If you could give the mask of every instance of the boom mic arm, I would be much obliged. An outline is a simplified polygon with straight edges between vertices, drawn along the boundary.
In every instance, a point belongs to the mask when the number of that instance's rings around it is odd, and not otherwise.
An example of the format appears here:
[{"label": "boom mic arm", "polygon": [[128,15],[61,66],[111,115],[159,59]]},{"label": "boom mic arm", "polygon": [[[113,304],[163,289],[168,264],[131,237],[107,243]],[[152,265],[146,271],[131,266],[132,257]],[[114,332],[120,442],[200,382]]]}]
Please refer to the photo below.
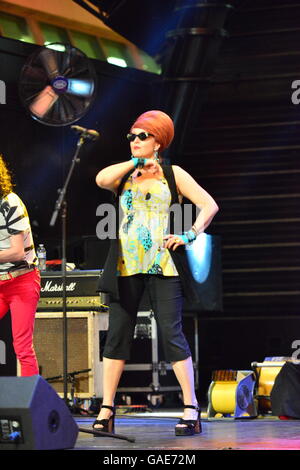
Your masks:
[{"label": "boom mic arm", "polygon": [[81,134],[84,137],[92,140],[96,140],[98,139],[100,135],[96,130],[84,128],[80,126],[74,125],[72,125],[71,128],[73,130],[77,133]]}]

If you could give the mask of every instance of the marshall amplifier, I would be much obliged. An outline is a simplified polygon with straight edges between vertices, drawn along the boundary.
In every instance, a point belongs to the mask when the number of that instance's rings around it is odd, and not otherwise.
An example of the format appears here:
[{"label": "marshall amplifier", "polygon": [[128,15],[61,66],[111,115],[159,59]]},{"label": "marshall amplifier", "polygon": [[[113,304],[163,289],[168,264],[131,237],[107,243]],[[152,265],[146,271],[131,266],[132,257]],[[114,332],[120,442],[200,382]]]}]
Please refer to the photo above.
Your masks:
[{"label": "marshall amplifier", "polygon": [[[90,270],[88,271],[68,271],[66,277],[66,285],[67,307],[68,311],[78,311],[91,310],[102,311],[106,309],[106,296],[96,292],[98,280],[103,271],[101,270]],[[63,300],[63,284],[62,273],[59,271],[50,272],[46,271],[41,273],[41,293],[37,311],[61,311]]]},{"label": "marshall amplifier", "polygon": [[[80,371],[75,377],[74,388],[76,397],[87,398],[94,396],[102,397],[102,364],[100,360],[103,339],[108,329],[108,310],[104,304],[105,298],[97,293],[98,280],[103,270],[91,270],[85,271],[75,270],[66,272],[67,317],[68,321],[68,372]],[[63,345],[62,326],[63,280],[61,271],[43,271],[41,275],[41,293],[35,321],[34,338],[34,345],[40,369],[40,374],[48,380],[51,378],[50,384],[60,395],[63,391],[63,382],[61,376],[63,369]]]},{"label": "marshall amplifier", "polygon": [[[68,392],[71,393],[73,384],[75,396],[81,398],[102,397],[102,365],[101,357],[108,326],[108,313],[99,311],[72,311],[67,313],[68,323],[68,373],[75,373],[68,383]],[[33,342],[38,361],[40,373],[59,394],[63,394],[64,387],[62,373],[63,375],[63,334],[62,329],[63,313],[58,311],[45,311],[36,313],[34,335]]]}]

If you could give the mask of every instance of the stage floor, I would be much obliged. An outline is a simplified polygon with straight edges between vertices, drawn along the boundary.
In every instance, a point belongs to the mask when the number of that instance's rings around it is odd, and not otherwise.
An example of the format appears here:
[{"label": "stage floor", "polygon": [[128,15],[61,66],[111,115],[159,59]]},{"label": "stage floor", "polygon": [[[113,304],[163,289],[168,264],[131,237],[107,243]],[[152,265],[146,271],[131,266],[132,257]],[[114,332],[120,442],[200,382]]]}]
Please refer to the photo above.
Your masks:
[{"label": "stage floor", "polygon": [[[131,442],[110,437],[95,437],[90,434],[79,432],[74,450],[98,450],[110,452],[119,451],[136,451],[140,450],[151,451],[166,451],[171,450],[182,451],[193,450],[197,451],[204,450],[300,450],[300,420],[281,420],[275,417],[269,416],[250,419],[242,419],[236,420],[229,418],[202,418],[202,433],[191,437],[175,437],[174,428],[182,411],[143,413],[116,417],[115,433],[136,440]],[[94,418],[74,417],[80,429],[81,428],[91,429]]]}]

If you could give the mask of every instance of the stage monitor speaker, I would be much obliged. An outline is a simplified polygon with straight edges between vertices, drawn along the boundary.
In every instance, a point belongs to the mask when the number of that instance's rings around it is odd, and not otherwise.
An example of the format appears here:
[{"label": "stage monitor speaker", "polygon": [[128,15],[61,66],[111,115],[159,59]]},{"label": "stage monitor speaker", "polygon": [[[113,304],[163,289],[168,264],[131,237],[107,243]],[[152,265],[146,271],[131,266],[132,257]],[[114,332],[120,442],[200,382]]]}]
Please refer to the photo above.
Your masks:
[{"label": "stage monitor speaker", "polygon": [[28,377],[0,377],[0,450],[48,450],[73,448],[77,438],[78,432],[78,428],[68,408],[64,402],[47,382],[38,375]]}]

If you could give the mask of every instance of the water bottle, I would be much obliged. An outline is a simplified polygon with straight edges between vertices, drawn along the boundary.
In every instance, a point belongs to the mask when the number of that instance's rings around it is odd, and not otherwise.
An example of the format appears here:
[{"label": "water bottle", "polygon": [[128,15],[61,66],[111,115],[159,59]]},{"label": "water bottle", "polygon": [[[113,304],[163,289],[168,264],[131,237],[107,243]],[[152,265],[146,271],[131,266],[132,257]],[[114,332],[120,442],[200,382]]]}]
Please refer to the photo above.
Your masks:
[{"label": "water bottle", "polygon": [[37,251],[38,265],[38,267],[40,271],[45,271],[46,269],[46,250],[43,244],[39,244]]}]

